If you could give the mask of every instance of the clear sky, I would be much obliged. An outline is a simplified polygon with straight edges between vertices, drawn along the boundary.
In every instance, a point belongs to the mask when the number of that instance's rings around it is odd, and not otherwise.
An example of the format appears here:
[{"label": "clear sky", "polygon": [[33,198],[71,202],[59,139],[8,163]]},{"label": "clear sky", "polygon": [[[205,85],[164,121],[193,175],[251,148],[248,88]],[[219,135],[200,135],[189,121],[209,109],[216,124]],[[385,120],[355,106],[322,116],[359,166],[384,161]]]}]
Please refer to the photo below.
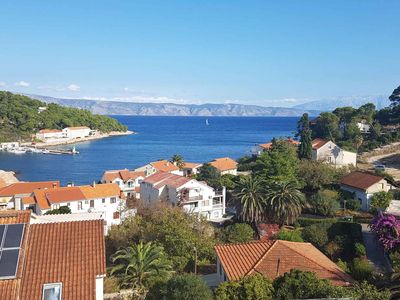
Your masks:
[{"label": "clear sky", "polygon": [[400,1],[345,0],[341,1],[294,0],[290,1],[182,0],[104,1],[2,0],[0,7],[0,89],[60,97],[119,99],[138,101],[202,103],[209,102],[219,103],[230,102],[266,105],[290,105],[311,100],[345,96],[390,94],[400,83]]}]

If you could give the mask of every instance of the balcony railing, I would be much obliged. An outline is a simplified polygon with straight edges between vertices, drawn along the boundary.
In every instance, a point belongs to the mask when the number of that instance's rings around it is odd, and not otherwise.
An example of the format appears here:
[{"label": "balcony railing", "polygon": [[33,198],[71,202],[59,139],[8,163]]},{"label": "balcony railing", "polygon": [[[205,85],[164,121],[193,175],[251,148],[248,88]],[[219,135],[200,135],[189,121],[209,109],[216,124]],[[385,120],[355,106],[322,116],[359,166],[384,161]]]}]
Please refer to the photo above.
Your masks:
[{"label": "balcony railing", "polygon": [[199,201],[203,200],[203,195],[198,195],[196,196],[182,196],[182,198],[181,198],[183,202],[190,202]]}]

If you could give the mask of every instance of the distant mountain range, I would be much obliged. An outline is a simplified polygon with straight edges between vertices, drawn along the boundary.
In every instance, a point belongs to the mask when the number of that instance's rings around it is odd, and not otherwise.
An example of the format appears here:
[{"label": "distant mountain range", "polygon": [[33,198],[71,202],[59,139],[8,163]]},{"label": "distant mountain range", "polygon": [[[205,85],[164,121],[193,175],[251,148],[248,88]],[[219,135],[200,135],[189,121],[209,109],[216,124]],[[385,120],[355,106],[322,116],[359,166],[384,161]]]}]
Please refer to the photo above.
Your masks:
[{"label": "distant mountain range", "polygon": [[132,115],[155,116],[299,116],[306,112],[312,115],[318,115],[319,111],[311,109],[292,108],[282,107],[266,107],[253,105],[233,104],[204,104],[200,105],[188,104],[158,103],[145,103],[129,102],[107,101],[57,98],[45,96],[26,94],[29,97],[49,103],[56,103],[64,106],[87,109],[96,114],[119,115]]},{"label": "distant mountain range", "polygon": [[377,109],[381,109],[390,105],[390,100],[389,102],[388,96],[380,95],[382,96],[369,96],[347,97],[337,97],[328,99],[313,101],[293,106],[293,108],[300,109],[308,110],[310,109],[322,111],[331,111],[338,107],[342,107],[349,106],[356,108],[360,107],[362,105],[368,103],[374,103]]},{"label": "distant mountain range", "polygon": [[90,110],[92,113],[112,115],[133,115],[156,116],[299,116],[306,112],[314,116],[323,111],[333,111],[336,107],[347,106],[351,106],[356,108],[366,103],[373,103],[380,109],[390,104],[387,96],[346,97],[313,101],[289,107],[267,107],[254,105],[234,104],[200,104],[202,105],[188,104],[160,103],[147,103],[114,101],[108,101],[77,99],[58,98],[38,95],[26,94],[27,96],[49,103],[56,103],[65,106]]}]

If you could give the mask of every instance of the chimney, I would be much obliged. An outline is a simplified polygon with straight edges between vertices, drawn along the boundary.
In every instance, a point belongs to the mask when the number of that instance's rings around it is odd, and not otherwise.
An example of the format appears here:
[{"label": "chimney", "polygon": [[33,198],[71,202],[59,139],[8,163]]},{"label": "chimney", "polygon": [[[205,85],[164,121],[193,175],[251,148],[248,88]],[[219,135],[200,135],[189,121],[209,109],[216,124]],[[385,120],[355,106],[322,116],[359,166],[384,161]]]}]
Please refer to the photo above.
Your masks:
[{"label": "chimney", "polygon": [[54,181],[52,185],[54,189],[55,188],[57,187],[57,183],[55,182]]},{"label": "chimney", "polygon": [[277,265],[276,276],[279,277],[280,276],[279,272],[280,266],[280,258],[278,258]]}]

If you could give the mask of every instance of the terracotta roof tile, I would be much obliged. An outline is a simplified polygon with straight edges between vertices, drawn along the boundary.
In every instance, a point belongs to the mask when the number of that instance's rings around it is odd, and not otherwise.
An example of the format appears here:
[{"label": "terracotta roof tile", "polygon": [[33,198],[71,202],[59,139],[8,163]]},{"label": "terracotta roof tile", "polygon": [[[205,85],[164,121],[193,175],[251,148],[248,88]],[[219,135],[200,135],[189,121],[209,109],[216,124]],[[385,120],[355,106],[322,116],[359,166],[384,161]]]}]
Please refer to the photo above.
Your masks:
[{"label": "terracotta roof tile", "polygon": [[202,165],[201,163],[185,162],[184,163],[183,168],[192,169],[201,167]]},{"label": "terracotta roof tile", "polygon": [[138,178],[139,177],[145,177],[145,173],[144,172],[130,171],[128,169],[124,169],[122,170],[113,170],[105,171],[103,175],[104,178],[107,183],[110,183],[117,178],[119,178],[125,182],[131,179],[134,180]]},{"label": "terracotta roof tile", "polygon": [[61,182],[57,181],[48,181],[46,182],[22,182],[14,183],[5,187],[0,189],[0,196],[11,196],[21,194],[31,194],[34,190],[39,189],[49,189],[55,187],[53,186],[59,187]]},{"label": "terracotta roof tile", "polygon": [[143,182],[153,184],[154,187],[158,189],[162,187],[167,185],[170,186],[177,188],[192,180],[192,179],[186,177],[173,174],[164,172],[158,172],[146,178]]},{"label": "terracotta roof tile", "polygon": [[155,168],[155,169],[159,171],[166,172],[178,171],[179,169],[177,166],[167,160],[162,160],[158,161],[149,163]]},{"label": "terracotta roof tile", "polygon": [[236,280],[243,276],[257,272],[262,274],[272,280],[293,269],[297,269],[315,272],[321,278],[328,279],[335,285],[347,285],[353,281],[351,277],[345,273],[332,261],[310,243],[298,243],[297,242],[279,241],[254,242],[243,244],[237,244],[219,245],[215,247],[216,252],[229,280]]},{"label": "terracotta roof tile", "polygon": [[225,158],[217,158],[210,162],[211,165],[221,171],[225,171],[235,169],[237,168],[237,162],[234,160],[228,157],[223,157]]},{"label": "terracotta roof tile", "polygon": [[97,184],[93,186],[81,186],[79,187],[85,198],[86,199],[102,198],[109,197],[118,197],[121,193],[121,191],[118,185],[114,183],[107,183],[103,184]]},{"label": "terracotta roof tile", "polygon": [[29,223],[30,221],[31,211],[29,210],[19,210],[21,211],[15,210],[0,210],[0,224],[10,224],[25,223]]},{"label": "terracotta roof tile", "polygon": [[18,294],[20,287],[21,279],[18,278],[16,279],[0,280],[0,295],[2,300],[13,300],[18,299]]},{"label": "terracotta roof tile", "polygon": [[105,260],[104,225],[102,220],[93,220],[91,221],[85,221],[39,224],[34,224],[30,225],[29,239],[25,256],[24,271],[22,278],[20,296],[21,299],[41,299],[43,284],[62,282],[62,296],[64,300],[71,299],[95,299],[96,288],[95,283],[96,276],[106,275]]},{"label": "terracotta roof tile", "polygon": [[319,138],[317,138],[312,141],[312,149],[316,150],[320,148],[325,145],[325,144],[329,142],[328,140],[324,140]]},{"label": "terracotta roof tile", "polygon": [[23,197],[22,199],[22,203],[26,205],[35,204],[36,202],[35,203],[35,198],[33,196],[29,196],[27,197]]},{"label": "terracotta roof tile", "polygon": [[79,187],[75,186],[73,187],[63,187],[47,190],[44,191],[45,195],[46,198],[49,203],[56,203],[74,201],[81,200],[85,200],[86,198],[82,191]]},{"label": "terracotta roof tile", "polygon": [[359,189],[364,190],[368,189],[370,187],[385,178],[380,176],[379,176],[368,173],[357,171],[355,171],[343,177],[340,183],[343,185],[345,185]]}]

